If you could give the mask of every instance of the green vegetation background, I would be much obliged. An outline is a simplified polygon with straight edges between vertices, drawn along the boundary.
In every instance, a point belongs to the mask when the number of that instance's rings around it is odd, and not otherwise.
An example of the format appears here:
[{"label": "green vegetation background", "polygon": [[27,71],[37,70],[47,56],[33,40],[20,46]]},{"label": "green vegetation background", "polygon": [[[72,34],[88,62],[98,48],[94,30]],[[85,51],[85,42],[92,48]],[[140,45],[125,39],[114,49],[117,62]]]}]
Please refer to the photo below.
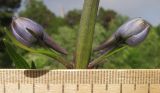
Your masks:
[{"label": "green vegetation background", "polygon": [[[67,59],[71,61],[73,60],[74,53],[75,49],[77,34],[79,26],[79,22],[81,14],[81,10],[72,10],[67,13],[64,18],[62,17],[57,16],[47,9],[45,5],[40,1],[32,0],[27,6],[25,11],[20,12],[20,16],[27,17],[34,20],[40,24],[44,27],[46,32],[47,32],[52,36],[55,41],[68,50],[69,54],[67,55]],[[149,35],[145,41],[137,47],[133,47],[127,48],[118,53],[115,54],[110,57],[102,64],[97,67],[100,68],[160,68],[160,60],[159,62],[160,56],[160,26],[152,27]],[[93,48],[97,46],[106,39],[122,24],[129,18],[125,16],[123,16],[111,10],[106,10],[102,8],[100,8],[98,13],[96,26],[95,29],[94,41]],[[15,68],[15,67],[8,55],[5,51],[5,47],[2,41],[2,38],[6,35],[1,31],[3,31],[5,27],[9,28],[9,26],[13,12],[5,11],[0,11],[0,68]],[[41,55],[33,54],[18,48],[15,45],[15,50],[26,59],[28,63],[35,62],[37,68],[45,69],[49,69],[64,68],[61,64],[58,63],[54,60],[48,57]],[[93,53],[92,58],[96,58],[98,56],[97,53]],[[6,5],[12,7],[13,9],[13,7],[12,3],[11,5]],[[17,0],[12,0],[15,1]]]}]

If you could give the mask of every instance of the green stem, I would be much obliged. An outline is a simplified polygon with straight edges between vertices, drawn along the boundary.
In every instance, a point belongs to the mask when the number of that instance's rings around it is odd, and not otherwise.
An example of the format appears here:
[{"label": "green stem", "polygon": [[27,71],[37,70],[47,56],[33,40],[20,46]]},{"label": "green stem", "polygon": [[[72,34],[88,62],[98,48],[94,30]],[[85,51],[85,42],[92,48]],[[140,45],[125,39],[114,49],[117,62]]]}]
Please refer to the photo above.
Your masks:
[{"label": "green stem", "polygon": [[70,62],[68,62],[62,57],[58,54],[56,53],[50,52],[52,51],[47,49],[43,50],[42,49],[36,50],[34,50],[29,48],[25,46],[21,47],[23,46],[16,45],[28,51],[33,53],[37,53],[45,55],[52,58],[56,60],[60,63],[64,65],[65,67],[71,69],[69,68],[73,68],[74,67],[70,64],[68,63]]},{"label": "green stem", "polygon": [[116,53],[125,48],[127,47],[125,46],[118,49],[115,49],[111,50],[108,52],[107,52],[94,60],[93,61],[89,63],[88,68],[92,68],[100,63],[106,58],[114,54],[115,53]]},{"label": "green stem", "polygon": [[22,46],[15,44],[18,46],[28,51],[33,53],[37,53],[45,55],[50,57],[56,60],[60,63],[62,64],[67,68],[73,68],[71,64],[68,63],[70,62],[68,62],[62,57],[58,54],[57,53],[53,53],[52,51],[47,49],[43,50],[42,49],[36,50],[31,49],[25,46],[20,45]]},{"label": "green stem", "polygon": [[99,4],[99,0],[84,0],[83,10],[80,23],[80,28],[78,36],[76,51],[76,58],[75,60],[76,64],[76,68],[79,69],[83,69],[87,68],[88,62],[89,62],[92,48],[93,36],[94,34],[95,24],[97,13],[98,8]]},{"label": "green stem", "polygon": [[50,51],[43,50],[39,50],[35,52],[38,53],[43,54],[52,58],[56,60],[65,66],[65,67],[70,69],[74,67],[70,64],[70,63],[65,60],[67,59],[65,59],[59,55],[55,53],[50,52]]}]

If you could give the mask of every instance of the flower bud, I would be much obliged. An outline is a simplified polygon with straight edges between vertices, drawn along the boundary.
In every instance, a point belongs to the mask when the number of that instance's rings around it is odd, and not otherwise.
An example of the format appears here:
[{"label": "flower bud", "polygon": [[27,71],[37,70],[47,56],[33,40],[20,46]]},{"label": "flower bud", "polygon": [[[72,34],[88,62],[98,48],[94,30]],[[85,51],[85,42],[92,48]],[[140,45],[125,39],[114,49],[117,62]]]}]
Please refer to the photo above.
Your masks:
[{"label": "flower bud", "polygon": [[11,28],[14,36],[15,36],[17,40],[21,42],[23,44],[27,46],[30,46],[37,41],[37,38],[43,36],[43,30],[42,26],[41,26],[35,22],[27,18],[21,17],[17,18],[14,18],[11,24]]},{"label": "flower bud", "polygon": [[39,42],[43,43],[47,46],[61,53],[65,54],[67,53],[65,49],[62,48],[52,40],[48,34],[44,32],[44,30],[42,26],[35,22],[27,18],[21,17],[17,17],[19,18],[13,18],[11,25],[11,27],[13,34],[18,41],[25,45],[29,47],[33,45],[34,43]]},{"label": "flower bud", "polygon": [[144,41],[144,40],[147,36],[148,35],[150,26],[148,22],[141,18],[137,18],[133,19],[127,22],[120,27],[110,38],[101,45],[94,50],[101,50],[105,48],[113,46],[118,45],[126,44],[130,46],[135,46],[139,44]]},{"label": "flower bud", "polygon": [[141,18],[137,18],[133,19],[129,21],[120,27],[115,34],[115,35],[117,39],[120,38],[125,40],[125,43],[131,46],[134,46],[140,44],[147,36],[148,35],[150,26],[149,23]]}]

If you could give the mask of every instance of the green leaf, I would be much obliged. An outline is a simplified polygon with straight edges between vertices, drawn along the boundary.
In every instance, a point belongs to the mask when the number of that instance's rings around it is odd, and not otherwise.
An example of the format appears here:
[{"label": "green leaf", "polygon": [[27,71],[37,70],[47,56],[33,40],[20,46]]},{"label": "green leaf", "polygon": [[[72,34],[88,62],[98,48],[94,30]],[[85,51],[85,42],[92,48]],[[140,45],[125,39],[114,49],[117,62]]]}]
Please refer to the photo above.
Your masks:
[{"label": "green leaf", "polygon": [[15,67],[21,69],[19,68],[24,69],[29,69],[30,67],[28,63],[27,63],[25,59],[22,58],[24,57],[22,57],[17,53],[16,52],[14,47],[13,49],[13,47],[8,41],[4,39],[4,41],[3,39],[6,49],[6,50],[8,54],[14,63],[15,65]]}]

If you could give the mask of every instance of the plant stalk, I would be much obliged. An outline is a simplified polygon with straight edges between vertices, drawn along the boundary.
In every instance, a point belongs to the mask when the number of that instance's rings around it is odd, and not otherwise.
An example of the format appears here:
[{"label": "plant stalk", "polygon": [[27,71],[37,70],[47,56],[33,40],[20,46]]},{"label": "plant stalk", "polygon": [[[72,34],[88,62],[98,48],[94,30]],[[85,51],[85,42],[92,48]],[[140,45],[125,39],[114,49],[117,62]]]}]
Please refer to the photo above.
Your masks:
[{"label": "plant stalk", "polygon": [[84,0],[84,2],[82,14],[80,22],[80,27],[79,31],[76,48],[76,56],[75,61],[76,65],[75,65],[77,69],[86,69],[89,61],[90,59],[90,57],[92,49],[93,35],[94,35],[95,23],[97,15],[98,5],[99,7],[99,1],[101,0]]}]

